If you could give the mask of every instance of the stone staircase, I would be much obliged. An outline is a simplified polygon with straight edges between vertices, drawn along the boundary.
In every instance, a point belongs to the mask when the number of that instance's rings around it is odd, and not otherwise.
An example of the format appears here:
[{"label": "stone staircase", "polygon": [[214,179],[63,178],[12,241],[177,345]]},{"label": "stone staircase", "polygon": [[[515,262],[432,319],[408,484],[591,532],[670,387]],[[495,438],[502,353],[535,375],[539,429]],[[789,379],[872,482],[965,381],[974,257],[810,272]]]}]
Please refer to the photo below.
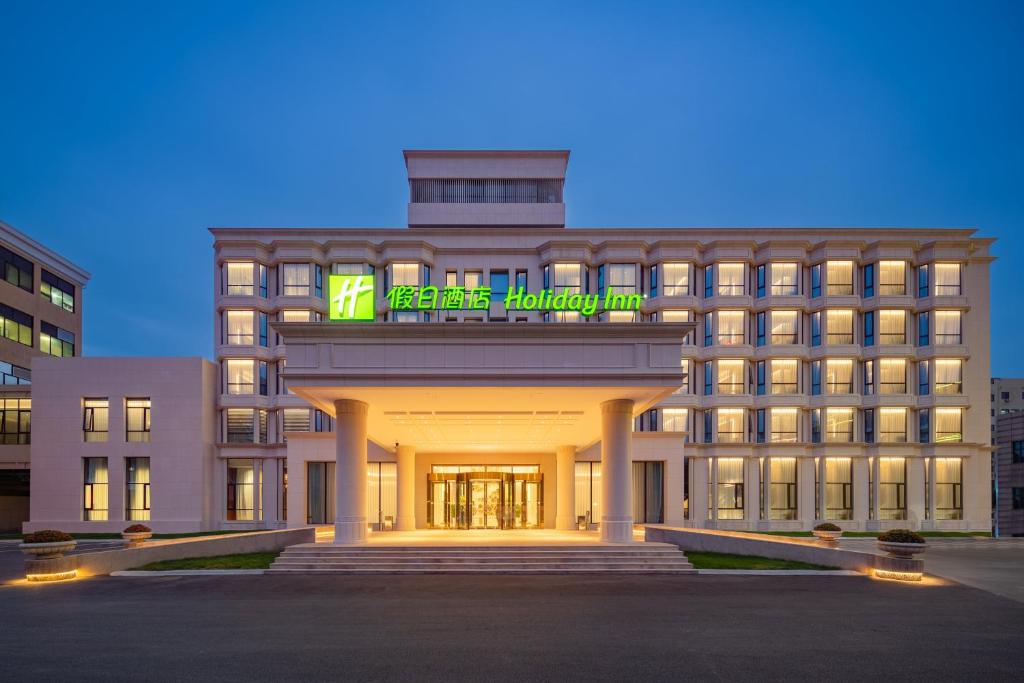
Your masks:
[{"label": "stone staircase", "polygon": [[695,570],[677,546],[661,543],[637,543],[616,545],[593,544],[481,546],[463,545],[434,546],[430,545],[391,546],[373,545],[350,546],[327,544],[302,544],[287,547],[265,573],[318,575],[335,574],[578,574],[696,574]]}]

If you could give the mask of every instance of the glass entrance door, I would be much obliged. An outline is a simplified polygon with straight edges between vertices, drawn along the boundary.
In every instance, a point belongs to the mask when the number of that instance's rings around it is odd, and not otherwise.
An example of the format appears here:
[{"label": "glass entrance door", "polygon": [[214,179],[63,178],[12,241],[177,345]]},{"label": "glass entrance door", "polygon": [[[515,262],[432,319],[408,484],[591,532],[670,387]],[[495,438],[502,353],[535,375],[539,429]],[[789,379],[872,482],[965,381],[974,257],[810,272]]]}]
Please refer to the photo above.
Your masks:
[{"label": "glass entrance door", "polygon": [[494,529],[501,528],[500,512],[503,510],[501,484],[501,480],[492,480],[470,479],[471,497],[470,501],[471,513],[471,528],[484,529]]},{"label": "glass entrance door", "polygon": [[435,471],[428,474],[427,491],[427,512],[428,526],[432,528],[489,529],[543,528],[543,475],[537,472],[513,472],[511,466],[486,466],[467,471]]}]

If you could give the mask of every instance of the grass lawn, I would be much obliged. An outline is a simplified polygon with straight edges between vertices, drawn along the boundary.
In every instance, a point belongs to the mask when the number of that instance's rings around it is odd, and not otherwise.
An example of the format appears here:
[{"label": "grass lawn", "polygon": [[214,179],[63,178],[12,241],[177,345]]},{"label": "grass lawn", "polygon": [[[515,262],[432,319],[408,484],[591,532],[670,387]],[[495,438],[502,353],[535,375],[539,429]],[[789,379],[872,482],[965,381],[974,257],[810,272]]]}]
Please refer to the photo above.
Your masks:
[{"label": "grass lawn", "polygon": [[255,553],[228,555],[160,561],[136,568],[145,571],[187,570],[208,569],[265,569],[269,567],[279,553],[275,552],[260,552]]},{"label": "grass lawn", "polygon": [[793,569],[816,570],[835,570],[835,567],[831,567],[800,562],[774,559],[764,557],[707,552],[695,552],[687,551],[686,556],[696,569],[739,569],[762,570],[788,570]]}]

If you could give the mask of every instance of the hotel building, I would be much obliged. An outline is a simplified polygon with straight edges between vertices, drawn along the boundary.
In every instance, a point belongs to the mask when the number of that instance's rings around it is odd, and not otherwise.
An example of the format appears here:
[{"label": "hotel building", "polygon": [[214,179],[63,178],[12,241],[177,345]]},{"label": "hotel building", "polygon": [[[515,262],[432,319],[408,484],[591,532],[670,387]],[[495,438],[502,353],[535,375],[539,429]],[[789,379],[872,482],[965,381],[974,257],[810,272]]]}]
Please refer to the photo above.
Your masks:
[{"label": "hotel building", "polygon": [[[854,531],[891,528],[989,530],[989,240],[962,229],[836,229],[566,228],[563,189],[569,154],[564,151],[408,151],[408,226],[400,228],[214,228],[214,368],[179,374],[150,393],[145,387],[156,370],[133,366],[133,387],[110,387],[102,397],[87,396],[89,373],[117,374],[77,362],[75,395],[50,415],[51,456],[68,463],[45,489],[58,502],[34,513],[28,528],[113,529],[140,517],[165,530],[335,525],[337,541],[360,542],[370,530],[438,528],[599,528],[605,540],[628,540],[634,525],[648,523],[742,530],[805,530],[824,520]],[[80,425],[93,398],[124,407],[142,396],[151,400],[146,441],[130,456],[92,442]],[[102,458],[105,509],[98,518],[83,503],[98,483],[89,459]],[[146,510],[138,513],[139,478],[127,458],[174,460],[145,470]],[[159,498],[187,496],[192,510],[157,513]],[[190,448],[159,446],[184,429],[196,440]],[[600,302],[592,316],[573,309],[571,295]],[[127,439],[126,419],[110,413],[110,434]],[[538,296],[539,306],[515,305],[524,293]],[[202,410],[186,410],[179,397],[189,395]],[[53,394],[66,393],[53,373]],[[373,301],[356,307],[363,289]]]},{"label": "hotel building", "polygon": [[82,353],[82,291],[89,278],[88,273],[65,258],[0,220],[0,305],[0,531],[15,531],[29,518],[32,361],[41,357],[75,357]]}]

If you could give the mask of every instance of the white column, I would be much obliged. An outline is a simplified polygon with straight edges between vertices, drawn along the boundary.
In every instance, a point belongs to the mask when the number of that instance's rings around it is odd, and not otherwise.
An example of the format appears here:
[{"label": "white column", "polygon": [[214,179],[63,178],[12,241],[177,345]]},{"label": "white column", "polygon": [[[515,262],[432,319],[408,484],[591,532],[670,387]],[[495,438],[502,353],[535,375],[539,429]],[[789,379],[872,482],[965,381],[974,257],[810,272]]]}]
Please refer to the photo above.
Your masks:
[{"label": "white column", "polygon": [[719,490],[719,484],[718,477],[719,469],[718,456],[709,459],[710,465],[710,486],[709,490],[710,502],[710,520],[709,528],[718,528],[719,518],[718,500]]},{"label": "white column", "polygon": [[563,445],[556,448],[556,528],[560,530],[574,530],[578,529],[575,513],[575,464],[576,448],[572,445]]},{"label": "white column", "polygon": [[905,459],[906,467],[906,499],[908,527],[912,529],[920,529],[925,518],[925,463],[923,458],[915,457],[909,457]]},{"label": "white column", "polygon": [[691,474],[689,492],[689,500],[690,526],[700,529],[707,527],[708,515],[708,474],[709,462],[707,458],[690,457],[687,461]]},{"label": "white column", "polygon": [[263,483],[263,526],[269,529],[276,528],[281,517],[280,512],[281,490],[279,474],[280,467],[279,460],[267,458],[262,461]]},{"label": "white column", "polygon": [[756,529],[760,518],[761,503],[760,498],[761,484],[760,467],[760,457],[752,456],[744,459],[745,476],[744,481],[744,512],[748,529]]},{"label": "white column", "polygon": [[602,501],[601,540],[608,542],[631,542],[633,521],[632,512],[631,459],[632,424],[634,401],[629,399],[615,399],[601,403],[602,421],[601,470],[602,488]]},{"label": "white column", "polygon": [[866,529],[869,518],[869,470],[870,464],[868,458],[856,457],[853,461],[853,473],[852,477],[853,493],[853,517],[859,529]]},{"label": "white column", "polygon": [[415,447],[410,445],[399,445],[396,450],[397,464],[397,487],[398,491],[397,530],[402,531],[411,531],[416,529],[415,498]]},{"label": "white column", "polygon": [[798,473],[798,514],[803,530],[810,530],[814,525],[818,513],[815,508],[815,459],[811,457],[803,457],[797,459]]},{"label": "white column", "polygon": [[927,509],[928,511],[927,518],[935,529],[935,509],[936,457],[931,457],[927,459],[927,478],[926,485],[928,489],[927,494]]},{"label": "white column", "polygon": [[342,399],[334,402],[336,417],[336,497],[335,544],[354,544],[366,542],[367,532],[366,506],[367,502],[367,404],[358,400]]}]

